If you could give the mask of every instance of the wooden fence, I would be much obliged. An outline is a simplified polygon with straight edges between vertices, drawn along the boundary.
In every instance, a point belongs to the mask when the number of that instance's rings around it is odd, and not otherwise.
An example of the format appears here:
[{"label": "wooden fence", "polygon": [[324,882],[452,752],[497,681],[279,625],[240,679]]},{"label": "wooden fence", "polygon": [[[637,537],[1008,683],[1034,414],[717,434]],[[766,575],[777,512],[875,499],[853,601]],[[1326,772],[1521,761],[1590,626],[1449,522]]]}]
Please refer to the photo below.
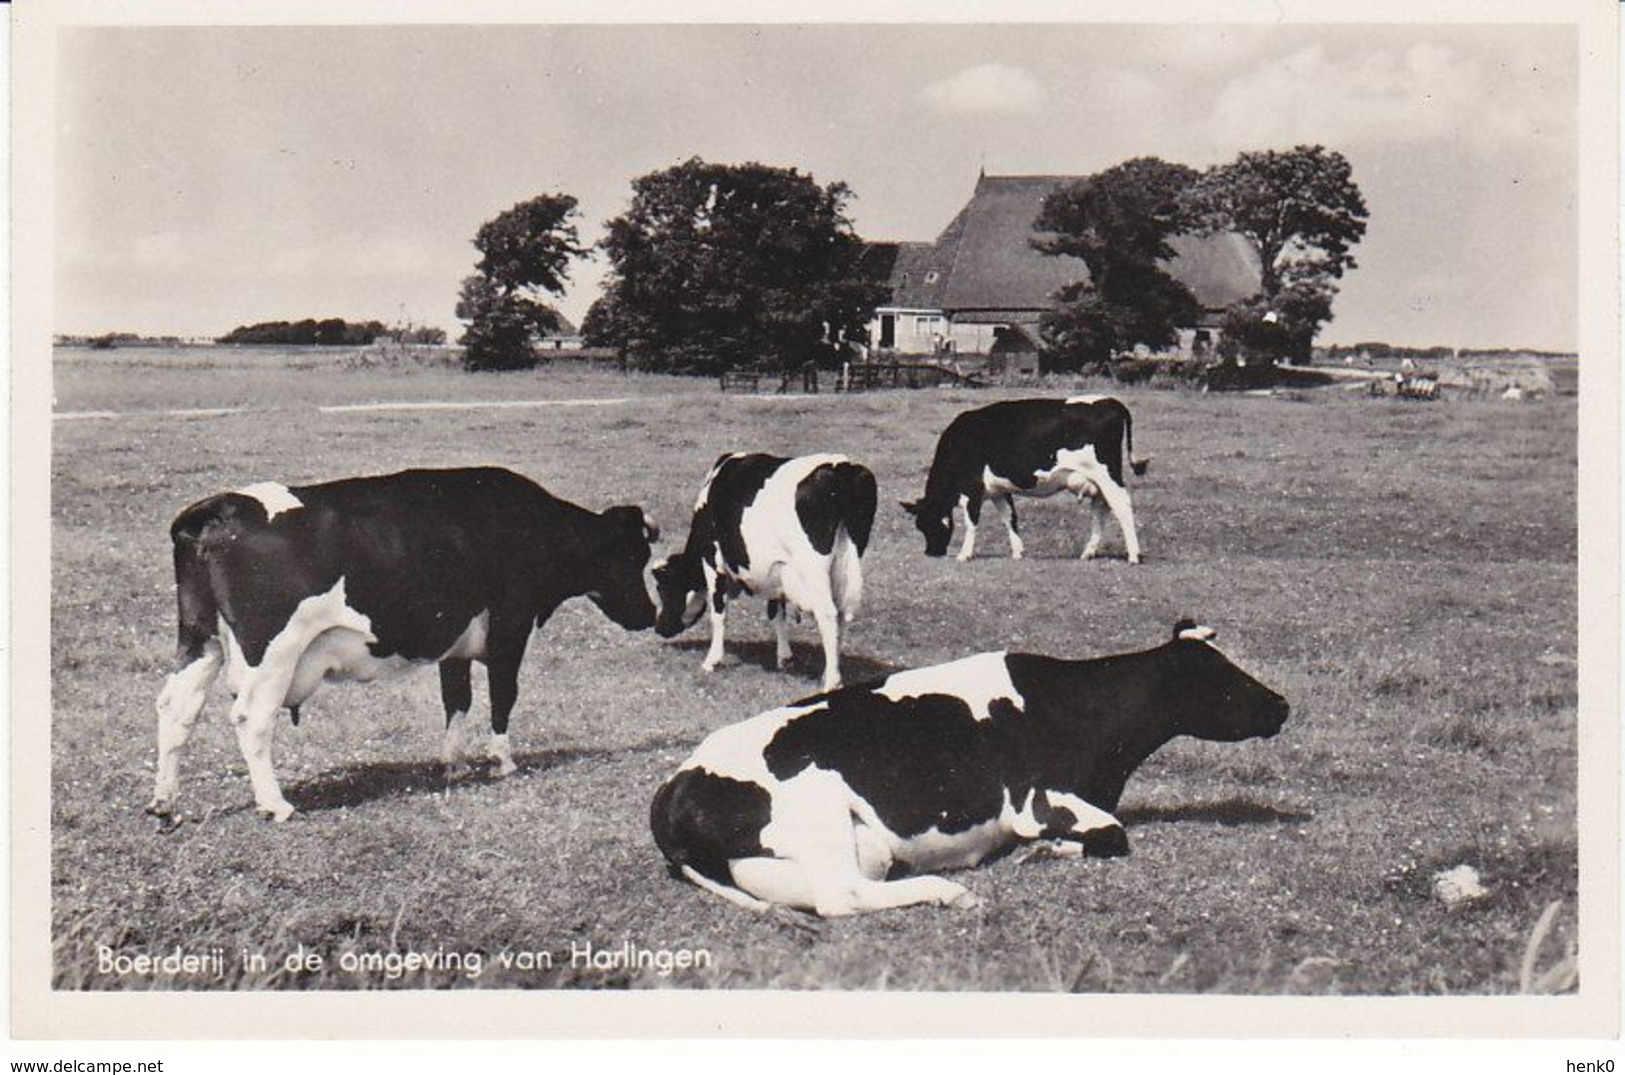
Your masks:
[{"label": "wooden fence", "polygon": [[812,363],[787,372],[771,372],[759,370],[730,370],[719,374],[720,390],[726,392],[762,393],[764,384],[773,385],[778,394],[796,391],[806,394],[819,394],[824,377],[832,380],[832,390],[836,392],[856,392],[880,389],[955,387],[978,388],[985,384],[977,374],[965,375],[948,367],[927,363],[864,363],[847,365],[838,371],[821,370]]}]

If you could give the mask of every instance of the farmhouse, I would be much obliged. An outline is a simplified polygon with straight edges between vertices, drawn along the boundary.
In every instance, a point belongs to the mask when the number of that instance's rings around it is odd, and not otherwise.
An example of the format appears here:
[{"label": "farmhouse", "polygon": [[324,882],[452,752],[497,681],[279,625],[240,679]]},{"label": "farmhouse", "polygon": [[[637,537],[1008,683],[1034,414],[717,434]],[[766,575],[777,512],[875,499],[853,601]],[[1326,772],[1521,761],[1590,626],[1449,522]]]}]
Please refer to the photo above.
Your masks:
[{"label": "farmhouse", "polygon": [[[1048,192],[1083,178],[1071,176],[980,176],[970,200],[933,242],[872,243],[867,252],[869,273],[886,280],[891,294],[886,305],[877,308],[869,327],[869,347],[873,350],[901,355],[1020,353],[1036,351],[1040,316],[1055,306],[1054,294],[1065,285],[1087,277],[1088,271],[1080,259],[1047,255],[1033,247],[1033,223]],[[1170,242],[1177,254],[1168,268],[1174,277],[1191,289],[1204,310],[1195,324],[1180,329],[1179,351],[1186,356],[1204,353],[1217,342],[1219,320],[1224,308],[1259,291],[1260,274],[1255,253],[1240,236],[1229,234],[1205,238],[1179,235]]]}]

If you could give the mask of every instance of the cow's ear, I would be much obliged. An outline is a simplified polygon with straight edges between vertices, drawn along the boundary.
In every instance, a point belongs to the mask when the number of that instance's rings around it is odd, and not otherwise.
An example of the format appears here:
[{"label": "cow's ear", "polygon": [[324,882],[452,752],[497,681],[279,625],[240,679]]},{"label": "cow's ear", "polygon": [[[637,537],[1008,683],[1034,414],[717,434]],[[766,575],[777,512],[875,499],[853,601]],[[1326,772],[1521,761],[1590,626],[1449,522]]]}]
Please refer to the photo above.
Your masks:
[{"label": "cow's ear", "polygon": [[1174,637],[1178,639],[1198,641],[1210,641],[1216,638],[1216,632],[1211,626],[1201,625],[1188,618],[1183,618],[1176,623],[1174,629]]},{"label": "cow's ear", "polygon": [[903,510],[912,516],[918,516],[920,507],[919,501],[900,501],[899,503]]},{"label": "cow's ear", "polygon": [[611,520],[615,526],[650,543],[657,539],[659,532],[646,512],[640,507],[628,505],[611,507],[604,514],[605,518]]}]

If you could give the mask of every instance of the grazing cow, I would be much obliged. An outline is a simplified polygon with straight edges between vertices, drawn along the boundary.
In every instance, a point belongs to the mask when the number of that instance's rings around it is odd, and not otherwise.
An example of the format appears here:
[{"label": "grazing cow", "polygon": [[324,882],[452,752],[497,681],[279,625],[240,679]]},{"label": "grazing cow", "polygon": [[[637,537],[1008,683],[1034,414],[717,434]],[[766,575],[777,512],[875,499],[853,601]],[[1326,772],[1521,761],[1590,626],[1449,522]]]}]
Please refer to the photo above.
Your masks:
[{"label": "grazing cow", "polygon": [[777,664],[782,669],[790,660],[786,606],[810,612],[818,625],[825,657],[822,690],[839,686],[839,625],[851,622],[859,610],[862,594],[861,557],[868,542],[878,499],[873,473],[839,455],[813,455],[789,459],[763,454],[733,454],[720,457],[701,486],[685,550],[657,564],[653,570],[660,604],[657,633],[672,638],[694,624],[706,608],[710,608],[711,640],[702,668],[712,672],[723,658],[727,600],[743,591],[768,598],[768,616],[775,626]]},{"label": "grazing cow", "polygon": [[1091,660],[1065,660],[1029,654],[988,653],[818,695],[713,732],[657,793],[650,812],[655,840],[674,871],[716,895],[758,911],[780,904],[829,916],[926,903],[966,908],[977,901],[963,886],[930,874],[887,880],[896,866],[916,873],[972,866],[1024,842],[1062,856],[1127,854],[1127,836],[1113,814],[1128,778],[1147,757],[1177,735],[1228,742],[1277,734],[1288,716],[1288,702],[1235,666],[1212,644],[1213,630],[1182,619],[1171,641],[1154,649]]},{"label": "grazing cow", "polygon": [[584,594],[616,623],[632,631],[652,627],[656,614],[642,576],[657,531],[640,508],[622,505],[597,514],[555,497],[521,475],[496,468],[408,471],[291,488],[268,481],[200,501],[183,510],[171,526],[179,606],[179,659],[157,701],[159,750],[155,795],[148,812],[167,819],[178,788],[178,756],[205,701],[207,689],[221,669],[234,699],[230,712],[260,811],[282,821],[294,812],[280,791],[270,760],[274,717],[285,706],[297,724],[299,707],[325,681],[368,681],[438,662],[447,726],[444,755],[449,769],[457,763],[458,723],[471,707],[471,660],[486,664],[491,697],[492,753],[504,776],[515,769],[506,728],[517,694],[517,674],[530,635],[568,598]]},{"label": "grazing cow", "polygon": [[966,534],[957,560],[969,561],[974,554],[976,530],[984,500],[990,499],[1004,506],[1012,559],[1023,556],[1013,496],[1047,497],[1065,489],[1090,502],[1092,529],[1081,558],[1090,559],[1098,552],[1108,509],[1121,526],[1129,563],[1141,562],[1132,506],[1124,481],[1123,462],[1126,455],[1135,474],[1144,474],[1149,461],[1132,458],[1132,417],[1124,404],[1111,397],[1079,396],[1062,401],[1044,399],[1005,401],[959,414],[940,436],[922,499],[902,504],[926,539],[927,556],[945,556],[954,529],[953,510],[957,505],[964,513]]}]

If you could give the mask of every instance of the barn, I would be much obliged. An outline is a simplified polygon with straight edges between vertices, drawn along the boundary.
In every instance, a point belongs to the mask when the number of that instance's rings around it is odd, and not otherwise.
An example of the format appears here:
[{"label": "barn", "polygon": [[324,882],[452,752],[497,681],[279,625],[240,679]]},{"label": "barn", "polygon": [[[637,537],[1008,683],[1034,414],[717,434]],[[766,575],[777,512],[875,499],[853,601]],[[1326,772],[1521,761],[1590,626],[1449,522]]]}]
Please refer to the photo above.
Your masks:
[{"label": "barn", "polygon": [[[981,355],[1036,351],[1040,317],[1055,306],[1054,295],[1062,287],[1088,275],[1079,259],[1046,255],[1032,247],[1033,223],[1047,194],[1084,177],[1058,175],[992,176],[981,174],[970,199],[933,242],[871,243],[866,255],[870,275],[886,281],[890,293],[869,324],[870,351],[903,355]],[[1192,290],[1204,310],[1195,324],[1180,328],[1179,350],[1187,356],[1204,353],[1216,344],[1223,309],[1257,292],[1261,281],[1255,252],[1239,235],[1226,234],[1211,237],[1177,236],[1170,242],[1177,254],[1169,266],[1171,274]]]}]

